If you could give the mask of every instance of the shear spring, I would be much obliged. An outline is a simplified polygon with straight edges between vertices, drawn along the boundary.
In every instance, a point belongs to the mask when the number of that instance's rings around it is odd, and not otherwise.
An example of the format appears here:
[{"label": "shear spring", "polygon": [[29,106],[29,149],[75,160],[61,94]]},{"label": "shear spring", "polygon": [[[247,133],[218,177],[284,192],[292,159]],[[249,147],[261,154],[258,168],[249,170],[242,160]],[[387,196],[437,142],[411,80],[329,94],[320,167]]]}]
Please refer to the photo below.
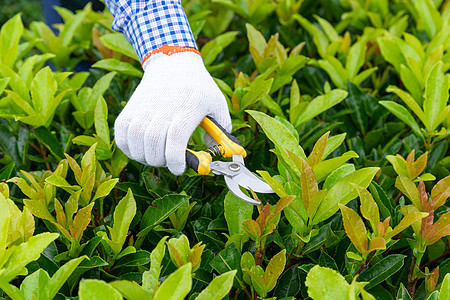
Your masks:
[{"label": "shear spring", "polygon": [[211,154],[214,158],[216,156],[223,155],[225,151],[223,145],[219,144],[218,145],[214,145],[210,147],[207,149]]}]

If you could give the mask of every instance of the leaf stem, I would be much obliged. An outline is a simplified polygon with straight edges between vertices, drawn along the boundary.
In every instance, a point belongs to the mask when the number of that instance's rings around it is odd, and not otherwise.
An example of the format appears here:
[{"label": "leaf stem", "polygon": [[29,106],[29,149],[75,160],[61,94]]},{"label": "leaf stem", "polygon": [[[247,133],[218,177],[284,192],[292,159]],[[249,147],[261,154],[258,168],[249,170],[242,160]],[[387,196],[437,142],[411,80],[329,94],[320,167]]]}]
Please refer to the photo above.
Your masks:
[{"label": "leaf stem", "polygon": [[361,264],[359,268],[355,274],[355,276],[360,274],[364,268],[368,266],[375,255],[376,254],[376,250],[375,250],[371,252],[368,256],[365,262],[366,263]]},{"label": "leaf stem", "polygon": [[407,289],[412,299],[414,297],[415,289],[415,285],[417,281],[417,278],[413,280],[413,275],[417,260],[415,256],[413,256],[412,259],[408,276],[408,282]]}]

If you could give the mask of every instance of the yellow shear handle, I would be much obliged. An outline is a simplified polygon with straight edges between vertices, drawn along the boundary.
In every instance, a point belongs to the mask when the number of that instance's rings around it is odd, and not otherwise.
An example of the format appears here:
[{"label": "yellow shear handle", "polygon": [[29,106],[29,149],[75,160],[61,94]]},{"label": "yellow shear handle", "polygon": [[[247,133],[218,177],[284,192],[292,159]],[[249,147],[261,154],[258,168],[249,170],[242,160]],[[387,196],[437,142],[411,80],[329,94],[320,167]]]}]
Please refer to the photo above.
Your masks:
[{"label": "yellow shear handle", "polygon": [[208,152],[202,151],[195,151],[188,149],[186,149],[186,164],[200,175],[208,175],[210,172],[210,163],[212,162],[212,158],[211,156]]},{"label": "yellow shear handle", "polygon": [[246,155],[246,151],[241,145],[238,139],[230,134],[220,125],[212,118],[206,117],[201,121],[200,125],[219,145],[222,149],[221,153],[223,157],[228,158],[232,157],[233,153],[234,154],[242,155],[245,159]]}]

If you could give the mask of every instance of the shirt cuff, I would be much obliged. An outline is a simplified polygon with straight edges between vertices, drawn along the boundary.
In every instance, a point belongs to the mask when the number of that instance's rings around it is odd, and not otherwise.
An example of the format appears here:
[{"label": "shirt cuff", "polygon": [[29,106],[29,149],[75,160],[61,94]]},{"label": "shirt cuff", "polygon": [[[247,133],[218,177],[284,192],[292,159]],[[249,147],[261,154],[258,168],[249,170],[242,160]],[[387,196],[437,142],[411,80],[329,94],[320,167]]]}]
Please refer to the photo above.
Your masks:
[{"label": "shirt cuff", "polygon": [[146,55],[152,51],[165,45],[174,46],[197,48],[192,32],[180,1],[166,1],[149,1],[142,7],[133,9],[125,18],[115,18],[112,27],[113,30],[123,32],[128,41],[132,44],[138,56],[141,63]]}]

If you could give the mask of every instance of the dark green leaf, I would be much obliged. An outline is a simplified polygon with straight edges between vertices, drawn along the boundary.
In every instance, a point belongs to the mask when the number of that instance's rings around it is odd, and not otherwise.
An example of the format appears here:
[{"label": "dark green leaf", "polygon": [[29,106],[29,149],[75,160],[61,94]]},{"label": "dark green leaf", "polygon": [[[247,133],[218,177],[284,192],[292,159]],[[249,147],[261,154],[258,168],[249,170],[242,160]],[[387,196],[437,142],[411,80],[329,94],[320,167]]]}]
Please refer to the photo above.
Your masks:
[{"label": "dark green leaf", "polygon": [[357,279],[357,281],[364,282],[369,282],[365,288],[369,289],[388,279],[391,276],[401,269],[404,263],[405,255],[397,254],[393,254],[384,258],[380,261],[362,273],[360,275]]}]

